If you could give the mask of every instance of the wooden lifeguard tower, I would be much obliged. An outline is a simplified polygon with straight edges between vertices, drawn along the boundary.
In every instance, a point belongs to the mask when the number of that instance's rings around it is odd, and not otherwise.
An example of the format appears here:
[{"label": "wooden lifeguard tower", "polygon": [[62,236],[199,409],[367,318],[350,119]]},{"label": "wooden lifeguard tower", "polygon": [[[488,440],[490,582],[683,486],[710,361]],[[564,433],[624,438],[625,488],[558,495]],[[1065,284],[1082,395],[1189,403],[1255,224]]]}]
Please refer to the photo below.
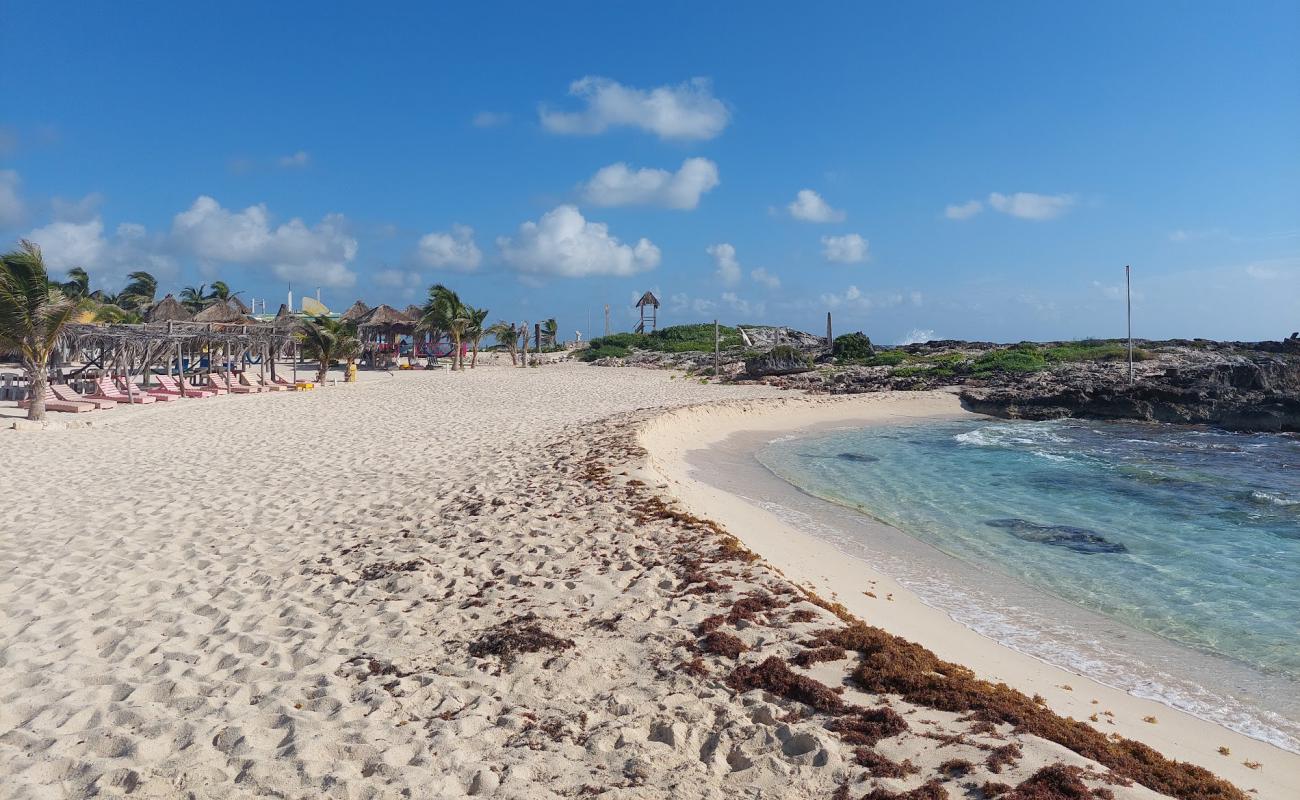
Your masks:
[{"label": "wooden lifeguard tower", "polygon": [[635,329],[635,333],[645,333],[647,322],[649,323],[650,331],[654,331],[656,327],[657,315],[657,310],[660,306],[660,301],[648,290],[641,297],[634,306],[640,310],[640,320]]}]

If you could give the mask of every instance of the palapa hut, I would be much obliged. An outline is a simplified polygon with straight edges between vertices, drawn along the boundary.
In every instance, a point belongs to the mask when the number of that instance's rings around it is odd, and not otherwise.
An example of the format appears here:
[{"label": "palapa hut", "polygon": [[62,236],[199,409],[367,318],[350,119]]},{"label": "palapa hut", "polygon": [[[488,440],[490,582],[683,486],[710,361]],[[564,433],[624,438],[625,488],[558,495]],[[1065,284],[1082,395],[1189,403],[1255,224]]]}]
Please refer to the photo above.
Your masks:
[{"label": "palapa hut", "polygon": [[370,311],[370,307],[360,300],[358,300],[341,315],[340,320],[343,322],[351,322],[356,323]]},{"label": "palapa hut", "polygon": [[178,301],[170,292],[165,297],[148,308],[143,315],[144,321],[148,323],[158,323],[172,321],[189,321],[194,315]]},{"label": "palapa hut", "polygon": [[232,304],[216,300],[198,312],[193,316],[192,321],[206,323],[242,323],[246,321],[246,317]]},{"label": "palapa hut", "polygon": [[398,356],[398,346],[401,336],[414,334],[417,321],[387,304],[381,304],[368,312],[357,321],[358,332],[362,345],[371,366],[385,366],[395,362]]},{"label": "palapa hut", "polygon": [[249,307],[242,299],[236,295],[230,297],[227,302],[231,304],[235,308],[243,315],[251,315],[251,310]]},{"label": "palapa hut", "polygon": [[634,306],[640,310],[640,321],[635,329],[636,333],[645,333],[646,324],[649,323],[651,332],[655,330],[657,322],[657,310],[660,306],[660,302],[651,291],[646,291]]}]

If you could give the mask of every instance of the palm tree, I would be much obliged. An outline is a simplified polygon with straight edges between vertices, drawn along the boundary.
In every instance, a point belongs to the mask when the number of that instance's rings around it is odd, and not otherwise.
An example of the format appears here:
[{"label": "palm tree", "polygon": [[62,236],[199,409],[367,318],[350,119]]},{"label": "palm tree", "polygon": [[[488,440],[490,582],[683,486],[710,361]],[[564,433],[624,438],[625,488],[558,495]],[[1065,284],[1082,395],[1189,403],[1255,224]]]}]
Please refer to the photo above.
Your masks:
[{"label": "palm tree", "polygon": [[183,288],[178,296],[180,301],[190,312],[196,312],[201,310],[208,305],[208,296],[205,292],[206,288],[206,284],[202,284],[197,287],[191,286]]},{"label": "palm tree", "polygon": [[299,327],[304,354],[318,361],[317,382],[324,383],[330,365],[338,358],[355,359],[360,352],[360,343],[351,324],[324,315],[320,315],[303,321]]},{"label": "palm tree", "polygon": [[51,286],[39,246],[23,239],[19,249],[0,255],[0,349],[11,349],[18,352],[23,367],[28,376],[31,395],[28,418],[36,422],[45,418],[44,394],[48,383],[48,364],[63,329],[73,318],[77,310],[76,302],[65,295],[59,287]]},{"label": "palm tree", "polygon": [[[543,322],[540,329],[543,341],[547,342],[552,347],[556,346],[558,335],[558,327],[557,322],[553,317]],[[540,351],[542,342],[538,341],[538,347]]]},{"label": "palm tree", "polygon": [[470,367],[475,368],[477,356],[481,340],[486,333],[484,323],[489,313],[489,309],[477,309],[467,305],[468,316],[470,323],[466,330],[466,335],[472,343],[472,355]]},{"label": "palm tree", "polygon": [[69,280],[60,284],[56,284],[61,290],[65,296],[74,299],[79,299],[91,295],[89,274],[83,268],[75,267],[68,270]]},{"label": "palm tree", "polygon": [[423,315],[416,327],[435,332],[446,332],[451,335],[454,349],[451,369],[455,370],[462,369],[461,344],[472,321],[469,315],[472,310],[462,302],[457,294],[442,284],[436,284],[429,289],[428,301],[423,310]]},{"label": "palm tree", "polygon": [[129,282],[119,295],[117,304],[130,310],[138,310],[152,305],[155,301],[157,288],[157,281],[150,273],[143,271],[135,271],[128,275]]},{"label": "palm tree", "polygon": [[242,294],[242,292],[232,292],[226,283],[218,280],[213,283],[209,292],[206,297],[208,301],[217,301],[226,302]]},{"label": "palm tree", "polygon": [[486,329],[485,333],[494,337],[499,345],[506,345],[512,361],[512,365],[517,365],[518,334],[515,324],[504,321],[498,321]]}]

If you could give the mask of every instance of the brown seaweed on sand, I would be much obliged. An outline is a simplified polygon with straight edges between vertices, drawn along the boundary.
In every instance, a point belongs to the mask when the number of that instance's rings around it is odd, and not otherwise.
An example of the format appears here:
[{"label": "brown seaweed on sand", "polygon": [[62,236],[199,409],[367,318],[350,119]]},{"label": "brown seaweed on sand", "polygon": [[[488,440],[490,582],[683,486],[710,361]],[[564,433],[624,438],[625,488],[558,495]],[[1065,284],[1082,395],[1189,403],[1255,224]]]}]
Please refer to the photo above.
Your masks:
[{"label": "brown seaweed on sand", "polygon": [[558,637],[542,629],[535,615],[530,614],[509,620],[485,632],[474,642],[469,645],[469,655],[480,658],[496,656],[505,667],[510,667],[518,655],[546,650],[559,651],[574,647],[573,640]]}]

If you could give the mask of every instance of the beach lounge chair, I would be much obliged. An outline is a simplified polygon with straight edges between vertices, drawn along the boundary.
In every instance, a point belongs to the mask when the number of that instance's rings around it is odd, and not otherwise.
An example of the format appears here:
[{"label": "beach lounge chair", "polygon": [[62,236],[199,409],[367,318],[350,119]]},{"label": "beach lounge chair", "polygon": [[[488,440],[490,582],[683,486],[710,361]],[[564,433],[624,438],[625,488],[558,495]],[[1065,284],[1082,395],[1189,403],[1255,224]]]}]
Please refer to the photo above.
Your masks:
[{"label": "beach lounge chair", "polygon": [[[47,411],[54,411],[72,413],[82,413],[96,410],[97,405],[93,402],[79,402],[62,400],[55,395],[52,385],[47,384],[43,394],[45,401],[45,407]],[[31,399],[19,400],[18,407],[27,409],[31,404]]]},{"label": "beach lounge chair", "polygon": [[270,380],[265,380],[258,374],[244,373],[252,383],[252,384],[259,387],[264,391],[292,391],[295,387],[292,385],[283,385]]},{"label": "beach lounge chair", "polygon": [[107,409],[116,407],[118,403],[114,400],[94,398],[83,395],[76,391],[71,386],[64,384],[51,384],[50,389],[58,400],[66,402],[79,403],[89,403],[100,409]]},{"label": "beach lounge chair", "polygon": [[182,386],[184,390],[183,396],[187,398],[203,398],[215,396],[218,392],[214,389],[200,388],[192,386],[183,376],[179,381],[170,375],[161,374],[156,376],[164,392],[178,396],[182,396]]},{"label": "beach lounge chair", "polygon": [[157,402],[157,398],[141,392],[134,392],[133,395],[129,395],[114,384],[113,379],[108,376],[102,376],[96,382],[97,392],[91,395],[93,397],[113,400],[119,403],[128,403],[145,404]]},{"label": "beach lounge chair", "polygon": [[222,373],[214,372],[210,376],[213,385],[219,389],[227,392],[239,394],[249,394],[261,391],[255,388],[238,384],[233,385],[227,382],[225,377]]},{"label": "beach lounge chair", "polygon": [[258,393],[268,391],[268,389],[259,384],[254,382],[249,372],[245,371],[237,374],[238,385],[249,388]]},{"label": "beach lounge chair", "polygon": [[[179,395],[170,394],[158,387],[152,387],[146,388],[138,384],[129,386],[133,392],[140,392],[155,398],[158,402],[168,402],[180,399]],[[117,380],[117,385],[124,392],[128,390],[129,379],[120,376]]]}]

